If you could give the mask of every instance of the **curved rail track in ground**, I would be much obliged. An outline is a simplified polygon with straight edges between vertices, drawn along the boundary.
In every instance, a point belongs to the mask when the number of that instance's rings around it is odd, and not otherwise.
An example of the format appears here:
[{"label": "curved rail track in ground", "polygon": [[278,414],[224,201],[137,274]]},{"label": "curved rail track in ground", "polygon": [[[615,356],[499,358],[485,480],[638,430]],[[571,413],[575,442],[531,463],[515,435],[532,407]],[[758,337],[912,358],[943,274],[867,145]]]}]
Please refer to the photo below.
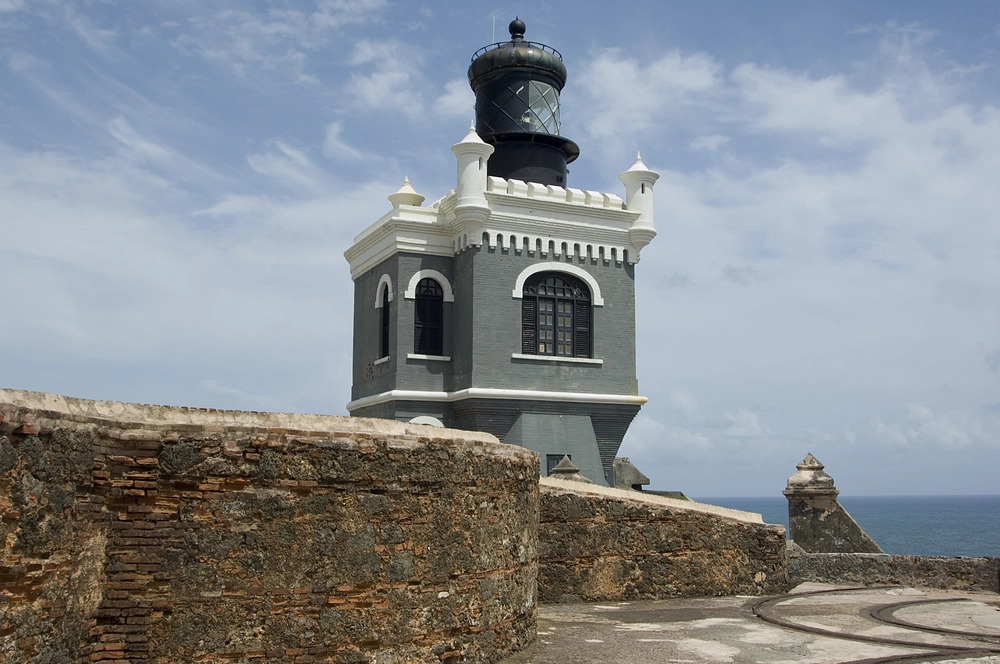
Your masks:
[{"label": "curved rail track in ground", "polygon": [[935,644],[918,641],[858,634],[800,624],[793,620],[777,616],[774,610],[783,601],[827,594],[868,592],[894,589],[900,586],[874,586],[865,588],[838,588],[768,597],[753,602],[752,611],[755,616],[768,623],[794,630],[828,637],[882,645],[904,647],[923,650],[920,652],[849,661],[842,664],[890,664],[898,662],[931,662],[943,660],[967,659],[971,660],[995,655],[1000,657],[1000,633],[988,633],[927,626],[897,617],[894,612],[914,606],[976,601],[970,598],[950,598],[915,600],[876,605],[869,610],[868,616],[877,622],[920,632],[961,638],[967,640],[982,642],[983,646],[973,645]]}]

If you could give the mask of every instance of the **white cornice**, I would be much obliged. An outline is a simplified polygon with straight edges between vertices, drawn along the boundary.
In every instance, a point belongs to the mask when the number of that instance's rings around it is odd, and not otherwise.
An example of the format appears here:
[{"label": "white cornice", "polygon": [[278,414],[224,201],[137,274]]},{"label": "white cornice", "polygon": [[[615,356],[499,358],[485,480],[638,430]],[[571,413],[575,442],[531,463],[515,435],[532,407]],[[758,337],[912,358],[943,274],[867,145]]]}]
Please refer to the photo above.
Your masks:
[{"label": "white cornice", "polygon": [[404,252],[446,256],[454,255],[452,233],[439,223],[439,211],[435,208],[420,208],[400,205],[357,236],[354,243],[344,254],[350,264],[352,277],[356,278],[396,253]]},{"label": "white cornice", "polygon": [[346,405],[349,412],[366,407],[394,401],[411,401],[454,402],[469,399],[525,400],[570,403],[582,403],[613,404],[642,406],[648,401],[647,397],[627,395],[526,390],[483,388],[468,388],[453,392],[402,390],[392,390],[354,400]]},{"label": "white cornice", "polygon": [[640,215],[639,211],[625,209],[620,198],[615,195],[494,178],[489,178],[485,199],[489,209],[483,208],[484,214],[461,213],[456,207],[456,193],[452,191],[429,207],[398,205],[356,237],[354,243],[345,253],[354,279],[396,253],[405,252],[444,256],[452,256],[468,247],[481,245],[484,232],[489,234],[489,246],[496,246],[496,235],[504,235],[503,247],[508,248],[510,236],[514,235],[520,248],[527,237],[532,255],[538,240],[542,243],[542,257],[549,255],[549,242],[554,242],[554,255],[562,256],[562,244],[566,242],[568,255],[576,255],[575,245],[580,245],[580,253],[586,255],[588,245],[594,259],[599,259],[603,250],[603,261],[621,263],[626,251],[630,263],[637,262],[641,246],[634,244],[630,232]]}]

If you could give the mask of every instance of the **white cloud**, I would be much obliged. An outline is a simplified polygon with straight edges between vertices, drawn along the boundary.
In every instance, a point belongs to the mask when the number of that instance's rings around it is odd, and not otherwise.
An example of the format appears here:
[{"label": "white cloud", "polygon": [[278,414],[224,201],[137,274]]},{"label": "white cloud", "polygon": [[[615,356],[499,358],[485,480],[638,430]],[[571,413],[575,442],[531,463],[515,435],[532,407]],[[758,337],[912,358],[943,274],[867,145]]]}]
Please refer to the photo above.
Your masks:
[{"label": "white cloud", "polygon": [[722,85],[721,67],[711,56],[701,53],[685,56],[678,51],[671,51],[645,65],[618,49],[609,49],[600,52],[584,66],[579,76],[580,83],[567,94],[577,106],[588,109],[588,116],[582,121],[582,128],[591,143],[597,143],[605,153],[633,152],[635,143],[647,132],[655,133],[660,126],[695,106],[704,106]]},{"label": "white cloud", "polygon": [[26,7],[24,0],[0,0],[0,13],[7,12],[13,12],[22,10]]},{"label": "white cloud", "polygon": [[131,153],[144,160],[155,161],[162,161],[170,158],[171,152],[167,149],[153,142],[140,137],[128,123],[123,116],[119,116],[108,123],[108,129],[112,136],[128,148]]},{"label": "white cloud", "polygon": [[744,266],[740,267],[729,265],[723,267],[722,274],[723,279],[730,282],[745,286],[753,285],[764,281],[766,277],[761,270],[752,266]]},{"label": "white cloud", "polygon": [[641,464],[658,465],[667,460],[679,458],[690,458],[701,454],[713,446],[709,437],[686,427],[676,426],[667,426],[647,415],[641,413],[633,422],[627,433],[619,455],[631,457],[641,470]]},{"label": "white cloud", "polygon": [[388,5],[387,0],[319,0],[315,11],[273,8],[264,14],[243,9],[226,9],[207,15],[196,16],[189,18],[183,32],[174,39],[174,45],[182,50],[229,67],[239,76],[258,74],[260,69],[271,70],[289,68],[300,78],[312,79],[302,73],[307,54],[324,47],[346,26],[362,24],[377,20]]},{"label": "white cloud", "polygon": [[89,48],[102,54],[108,54],[112,43],[116,36],[115,31],[97,27],[85,16],[78,13],[72,4],[64,5],[65,19],[73,31]]},{"label": "white cloud", "polygon": [[725,430],[726,435],[738,438],[758,438],[764,436],[766,431],[760,422],[757,414],[749,410],[740,407],[734,414],[730,412],[725,413],[724,418],[731,423]]},{"label": "white cloud", "polygon": [[385,41],[361,40],[355,46],[350,62],[357,70],[352,74],[349,90],[360,107],[370,109],[395,111],[411,116],[420,115],[424,109],[418,81],[420,77],[418,71],[419,55],[406,45],[397,40]]},{"label": "white cloud", "polygon": [[474,116],[475,98],[466,78],[460,78],[448,81],[445,86],[445,92],[435,100],[434,107],[436,113],[443,117],[454,117],[472,120]]},{"label": "white cloud", "polygon": [[336,159],[357,160],[367,155],[344,142],[341,137],[343,130],[343,124],[339,121],[328,124],[326,128],[322,149],[324,154],[328,157]]},{"label": "white cloud", "polygon": [[328,183],[327,175],[302,151],[279,141],[271,141],[276,151],[248,155],[247,161],[251,168],[257,173],[294,190],[316,194],[321,193]]},{"label": "white cloud", "polygon": [[993,444],[993,434],[984,425],[983,421],[964,408],[946,413],[936,412],[925,404],[917,402],[908,404],[905,421],[887,423],[877,417],[872,420],[871,429],[873,436],[877,441],[899,448],[918,450],[960,450],[972,447],[986,447]]},{"label": "white cloud", "polygon": [[[350,374],[350,328],[337,324],[341,311],[350,310],[351,289],[334,286],[348,278],[342,256],[355,229],[337,219],[374,219],[386,206],[387,181],[348,186],[320,170],[304,152],[279,144],[257,160],[258,169],[284,186],[289,178],[300,193],[293,197],[273,195],[267,185],[254,197],[230,194],[202,213],[193,210],[183,183],[158,177],[151,161],[175,158],[171,147],[150,144],[124,122],[111,122],[127,153],[150,154],[154,159],[111,157],[92,159],[53,152],[23,152],[0,143],[0,221],[5,239],[0,258],[9,272],[7,302],[25,318],[0,320],[0,347],[69,373],[98,365],[79,394],[138,400],[145,398],[190,405],[253,404],[249,407],[338,413],[349,398],[350,385],[334,377]],[[159,396],[149,397],[123,374],[166,363],[183,375],[177,383],[154,388]],[[312,347],[312,368],[288,359]],[[232,371],[252,356],[252,378]]]},{"label": "white cloud", "polygon": [[772,132],[807,132],[814,135],[821,135],[827,140],[847,141],[880,139],[896,133],[904,122],[897,99],[891,90],[885,89],[870,93],[855,89],[843,74],[815,80],[802,74],[762,67],[752,64],[743,64],[733,71],[732,80],[741,101],[748,105],[748,111],[759,110],[760,115],[752,120],[752,128]]},{"label": "white cloud", "polygon": [[700,151],[715,152],[730,141],[730,137],[720,134],[712,134],[697,137],[691,140],[688,145],[692,151]]},{"label": "white cloud", "polygon": [[684,414],[685,417],[690,418],[694,417],[697,413],[698,407],[698,403],[696,398],[689,390],[681,388],[671,390],[668,394],[668,402],[670,406]]}]

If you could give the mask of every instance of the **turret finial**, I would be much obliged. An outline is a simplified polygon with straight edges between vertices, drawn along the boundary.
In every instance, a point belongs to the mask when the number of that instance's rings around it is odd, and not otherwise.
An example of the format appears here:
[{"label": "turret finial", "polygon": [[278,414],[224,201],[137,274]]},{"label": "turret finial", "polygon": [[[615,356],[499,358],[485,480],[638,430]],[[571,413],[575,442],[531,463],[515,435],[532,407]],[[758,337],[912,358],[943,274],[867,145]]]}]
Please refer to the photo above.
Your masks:
[{"label": "turret finial", "polygon": [[509,25],[509,31],[511,35],[512,41],[523,41],[524,35],[526,28],[526,24],[517,17]]},{"label": "turret finial", "polygon": [[424,200],[424,196],[415,191],[408,180],[408,176],[404,176],[404,182],[400,189],[388,197],[389,201],[396,207],[400,205],[420,206]]}]

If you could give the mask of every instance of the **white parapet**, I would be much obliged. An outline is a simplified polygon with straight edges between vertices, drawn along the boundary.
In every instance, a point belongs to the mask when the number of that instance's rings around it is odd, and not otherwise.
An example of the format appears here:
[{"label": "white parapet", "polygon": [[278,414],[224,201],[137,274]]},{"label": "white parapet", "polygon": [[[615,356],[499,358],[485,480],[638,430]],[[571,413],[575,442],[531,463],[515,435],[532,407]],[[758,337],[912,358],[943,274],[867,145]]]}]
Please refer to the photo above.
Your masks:
[{"label": "white parapet", "polygon": [[493,149],[471,129],[465,138],[452,147],[457,159],[457,186],[453,191],[427,207],[418,207],[424,199],[406,183],[390,198],[395,208],[355,238],[354,245],[345,253],[355,277],[396,252],[405,252],[452,256],[473,247],[485,246],[492,250],[549,259],[559,258],[581,263],[616,265],[638,263],[641,250],[657,235],[653,221],[653,185],[659,176],[645,166],[639,157],[634,165],[620,176],[626,190],[625,200],[616,194],[507,179],[488,175],[487,164]]}]

